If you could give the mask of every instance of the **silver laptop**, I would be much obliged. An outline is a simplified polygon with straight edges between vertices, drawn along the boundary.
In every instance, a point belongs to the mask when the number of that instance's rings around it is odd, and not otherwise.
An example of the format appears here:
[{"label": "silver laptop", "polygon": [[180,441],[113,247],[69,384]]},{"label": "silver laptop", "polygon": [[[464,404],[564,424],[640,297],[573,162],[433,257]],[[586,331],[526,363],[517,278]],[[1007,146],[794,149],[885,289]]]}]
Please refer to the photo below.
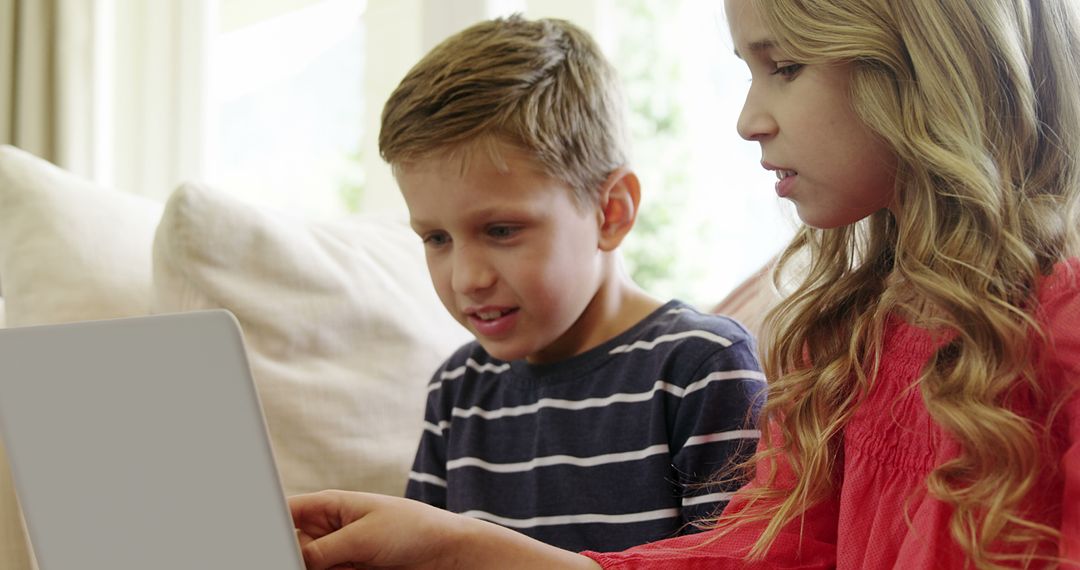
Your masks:
[{"label": "silver laptop", "polygon": [[5,442],[18,495],[40,570],[170,570],[221,569],[300,570],[303,566],[236,320],[229,311],[218,310],[46,326],[0,329],[0,434]]}]

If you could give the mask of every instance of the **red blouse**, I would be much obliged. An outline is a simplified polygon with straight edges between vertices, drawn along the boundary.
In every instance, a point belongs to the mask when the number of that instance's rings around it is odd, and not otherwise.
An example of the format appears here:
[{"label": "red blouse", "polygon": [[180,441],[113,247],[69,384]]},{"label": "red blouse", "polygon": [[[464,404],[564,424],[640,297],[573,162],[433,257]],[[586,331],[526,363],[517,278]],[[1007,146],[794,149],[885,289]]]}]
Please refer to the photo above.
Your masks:
[{"label": "red blouse", "polygon": [[[808,510],[803,520],[796,519],[784,529],[763,561],[752,564],[742,560],[763,527],[748,525],[709,543],[714,533],[707,532],[649,544],[618,553],[583,553],[609,569],[709,569],[782,568],[901,569],[964,568],[964,556],[948,530],[951,507],[929,496],[925,483],[931,469],[957,454],[957,444],[931,420],[918,389],[909,389],[936,347],[928,332],[896,319],[887,325],[880,377],[874,389],[850,421],[844,434],[843,479],[835,498]],[[1080,568],[1080,391],[1073,393],[1051,427],[1059,451],[1060,470],[1047,470],[1024,506],[1032,518],[1062,531],[1058,554]],[[1038,316],[1051,342],[1041,346],[1040,380],[1057,394],[1067,386],[1080,387],[1080,260],[1074,259],[1062,264],[1038,286]],[[736,497],[725,512],[738,510],[746,504]],[[759,478],[767,474],[762,467]]]}]

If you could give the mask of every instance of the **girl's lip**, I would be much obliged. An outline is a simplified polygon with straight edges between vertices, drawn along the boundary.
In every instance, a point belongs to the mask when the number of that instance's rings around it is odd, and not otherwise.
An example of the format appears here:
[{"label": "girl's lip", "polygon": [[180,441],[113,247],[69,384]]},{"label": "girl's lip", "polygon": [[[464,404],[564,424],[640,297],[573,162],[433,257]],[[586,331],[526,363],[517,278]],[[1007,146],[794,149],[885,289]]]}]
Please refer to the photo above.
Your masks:
[{"label": "girl's lip", "polygon": [[766,161],[761,161],[761,165],[764,169],[775,172],[788,172],[797,174],[796,170],[785,166],[777,165],[771,163]]},{"label": "girl's lip", "polygon": [[792,191],[792,187],[795,183],[798,176],[798,172],[792,169],[772,164],[766,161],[761,162],[762,167],[777,174],[778,179],[774,187],[777,195],[782,198],[788,197]]},{"label": "girl's lip", "polygon": [[792,174],[777,180],[774,186],[777,196],[781,198],[785,198],[789,196],[793,190],[793,186],[798,178],[798,174]]}]

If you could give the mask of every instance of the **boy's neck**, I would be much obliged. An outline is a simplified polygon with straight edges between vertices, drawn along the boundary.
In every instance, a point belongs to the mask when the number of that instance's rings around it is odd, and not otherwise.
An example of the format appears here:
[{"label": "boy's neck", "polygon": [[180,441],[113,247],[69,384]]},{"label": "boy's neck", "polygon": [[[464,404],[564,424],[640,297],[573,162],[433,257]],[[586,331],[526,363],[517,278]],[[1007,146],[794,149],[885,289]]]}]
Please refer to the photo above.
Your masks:
[{"label": "boy's neck", "polygon": [[[557,350],[563,354],[578,355],[598,346],[624,332],[643,320],[664,304],[662,301],[651,296],[638,286],[621,268],[617,267],[610,272],[573,327],[571,332],[557,341]],[[544,362],[540,359],[530,358],[526,359],[531,363]]]},{"label": "boy's neck", "polygon": [[643,320],[657,309],[662,306],[664,302],[650,295],[642,289],[627,276],[621,275],[619,279],[614,279],[615,283],[608,283],[598,293],[593,302],[599,304],[598,308],[602,308],[601,314],[606,315],[605,323],[611,332],[604,341],[609,340],[627,330]]}]

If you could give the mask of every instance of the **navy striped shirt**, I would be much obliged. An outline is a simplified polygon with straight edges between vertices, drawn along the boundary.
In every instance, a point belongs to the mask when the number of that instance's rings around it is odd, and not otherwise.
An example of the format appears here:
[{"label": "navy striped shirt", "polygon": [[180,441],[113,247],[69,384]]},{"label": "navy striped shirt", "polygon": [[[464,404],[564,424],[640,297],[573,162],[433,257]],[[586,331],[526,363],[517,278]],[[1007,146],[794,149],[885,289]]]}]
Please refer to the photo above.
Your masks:
[{"label": "navy striped shirt", "polygon": [[751,334],[728,317],[704,314],[678,301],[670,301],[627,331],[592,350],[555,364],[532,365],[524,361],[505,362],[490,357],[476,341],[463,346],[438,370],[429,386],[424,431],[409,479],[406,496],[459,513],[501,524],[565,549],[611,551],[696,530],[686,523],[711,515],[724,504],[737,484],[703,485],[714,472],[753,452],[759,432],[754,428],[765,387]]}]

